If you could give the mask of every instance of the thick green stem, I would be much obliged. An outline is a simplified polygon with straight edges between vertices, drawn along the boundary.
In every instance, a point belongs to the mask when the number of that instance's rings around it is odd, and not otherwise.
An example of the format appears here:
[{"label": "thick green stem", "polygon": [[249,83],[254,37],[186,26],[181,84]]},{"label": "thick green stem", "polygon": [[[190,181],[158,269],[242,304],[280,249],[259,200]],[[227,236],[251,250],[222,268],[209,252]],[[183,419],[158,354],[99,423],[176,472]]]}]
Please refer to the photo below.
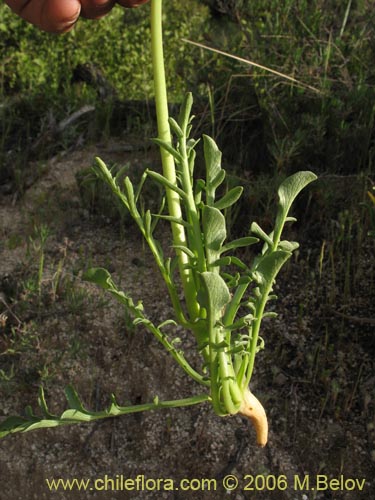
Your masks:
[{"label": "thick green stem", "polygon": [[[155,98],[158,127],[158,138],[164,142],[171,143],[171,135],[169,123],[168,105],[164,64],[162,26],[162,0],[152,0],[151,5],[151,44],[154,78]],[[190,314],[194,319],[198,314],[198,305],[196,299],[196,292],[191,270],[187,268],[189,263],[187,255],[178,250],[179,266],[180,273],[185,295],[187,307]],[[173,156],[164,149],[160,148],[164,176],[173,184],[177,184],[175,164]],[[182,219],[182,213],[179,195],[173,190],[166,188],[166,192],[169,214],[178,219]],[[187,242],[184,227],[172,221],[171,225],[174,244],[180,246],[186,246]]]}]

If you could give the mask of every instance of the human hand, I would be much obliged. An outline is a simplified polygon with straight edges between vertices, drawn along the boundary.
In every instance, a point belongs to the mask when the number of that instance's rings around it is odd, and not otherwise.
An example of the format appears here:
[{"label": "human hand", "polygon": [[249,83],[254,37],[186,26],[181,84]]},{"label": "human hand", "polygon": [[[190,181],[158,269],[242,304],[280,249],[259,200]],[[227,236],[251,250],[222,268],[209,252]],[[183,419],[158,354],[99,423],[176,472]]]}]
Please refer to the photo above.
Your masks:
[{"label": "human hand", "polygon": [[117,4],[130,8],[140,6],[149,0],[4,0],[7,4],[14,12],[27,21],[41,29],[48,32],[60,33],[68,31],[74,26],[80,16],[90,19],[97,19],[105,15]]}]

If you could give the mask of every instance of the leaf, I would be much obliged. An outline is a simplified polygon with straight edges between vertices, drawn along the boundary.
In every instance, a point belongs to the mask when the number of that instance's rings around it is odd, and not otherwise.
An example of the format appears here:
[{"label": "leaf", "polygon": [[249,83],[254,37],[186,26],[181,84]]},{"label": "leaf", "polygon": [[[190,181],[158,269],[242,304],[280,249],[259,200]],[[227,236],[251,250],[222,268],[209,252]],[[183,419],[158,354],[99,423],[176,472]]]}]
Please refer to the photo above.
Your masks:
[{"label": "leaf", "polygon": [[[150,224],[150,234],[152,234],[156,228],[159,221],[160,220],[156,217],[154,217],[154,221],[153,219],[151,226]],[[163,195],[161,202],[158,212],[158,215],[161,215],[164,210],[166,201],[166,197],[164,196]],[[150,210],[147,210],[147,212],[150,212],[150,216],[151,214]]]},{"label": "leaf", "polygon": [[218,148],[214,140],[207,135],[203,135],[204,149],[204,154],[206,169],[206,183],[207,205],[212,206],[215,200],[215,191],[220,184],[224,181],[225,175],[225,171],[221,167],[221,162],[222,154]]},{"label": "leaf", "polygon": [[109,291],[112,295],[132,313],[137,316],[141,316],[143,311],[143,305],[141,301],[139,301],[136,306],[132,299],[123,292],[118,290],[115,285],[112,279],[111,275],[106,269],[100,268],[91,268],[83,274],[83,279],[89,282],[92,282],[98,285],[102,288]]},{"label": "leaf", "polygon": [[143,324],[141,325],[147,325],[151,322],[147,319],[142,317],[136,317],[133,321],[133,325],[136,326]]},{"label": "leaf", "polygon": [[195,254],[187,247],[182,245],[172,245],[172,248],[179,250],[183,252],[191,258],[194,259],[196,258]]},{"label": "leaf", "polygon": [[98,175],[99,174],[101,174],[102,179],[106,181],[112,187],[113,187],[115,183],[115,181],[110,171],[107,166],[101,158],[97,157],[95,159],[96,164],[99,169]]},{"label": "leaf", "polygon": [[169,124],[172,130],[179,139],[183,138],[184,134],[178,123],[173,118],[169,117]]},{"label": "leaf", "polygon": [[197,145],[200,141],[200,139],[194,139],[192,138],[187,141],[186,145],[188,153],[189,155],[191,151],[195,150],[195,149]]},{"label": "leaf", "polygon": [[149,238],[152,234],[153,229],[152,226],[152,218],[150,210],[148,209],[145,213],[143,217],[143,224],[146,236]]},{"label": "leaf", "polygon": [[214,262],[212,266],[218,267],[222,267],[227,266],[231,264],[235,265],[241,269],[244,270],[248,270],[248,266],[242,262],[239,258],[232,256],[224,256],[226,257],[222,257]]},{"label": "leaf", "polygon": [[292,252],[299,248],[299,243],[295,242],[291,242],[286,240],[282,240],[278,245],[278,250],[284,250],[290,252]]},{"label": "leaf", "polygon": [[276,276],[283,265],[290,257],[292,255],[291,252],[279,250],[264,256],[259,262],[253,275],[255,281],[259,284],[262,289],[261,293],[263,294],[266,293],[268,297],[268,292],[264,288],[268,289],[269,292],[272,287],[272,285]]},{"label": "leaf", "polygon": [[[39,405],[42,410],[43,413],[46,418],[52,418],[54,415],[49,412],[48,407],[45,400],[45,396],[44,392],[43,387],[40,387],[39,391],[38,402]],[[31,407],[30,409],[30,415],[31,413]]]},{"label": "leaf", "polygon": [[277,313],[273,311],[268,311],[270,312],[267,312],[263,314],[263,318],[275,318],[277,317]]},{"label": "leaf", "polygon": [[135,203],[137,203],[142,190],[145,182],[147,178],[147,173],[145,170],[142,175],[139,183],[137,187],[137,190],[134,199],[135,199]]},{"label": "leaf", "polygon": [[175,216],[165,215],[153,214],[154,217],[160,219],[161,219],[181,225],[188,228],[189,227],[191,227],[191,225],[186,221],[180,218],[174,217]]},{"label": "leaf", "polygon": [[[176,326],[178,325],[176,321],[171,319],[168,319],[159,324],[157,327],[159,330],[164,327],[170,325]],[[181,340],[177,338],[175,338],[172,342],[172,343],[176,343],[181,342]]]},{"label": "leaf", "polygon": [[138,301],[137,305],[134,304],[133,300],[122,291],[119,291],[115,288],[109,290],[112,295],[122,304],[130,311],[134,314],[139,316],[143,311],[143,306],[142,301]]},{"label": "leaf", "polygon": [[190,115],[193,103],[193,96],[191,92],[187,92],[180,108],[180,111],[178,119],[181,128],[186,134],[188,125],[191,120],[191,119]]},{"label": "leaf", "polygon": [[230,256],[224,256],[226,257],[222,257],[211,264],[216,267],[221,267],[228,266],[230,265],[232,261]]},{"label": "leaf", "polygon": [[165,188],[170,189],[177,193],[182,199],[186,199],[187,197],[186,193],[180,188],[176,185],[171,182],[166,178],[162,175],[156,172],[151,170],[146,170],[147,174],[155,180],[164,186]]},{"label": "leaf", "polygon": [[250,229],[252,233],[253,233],[261,239],[262,239],[271,249],[273,245],[273,241],[270,237],[270,236],[265,233],[256,222],[253,222]]},{"label": "leaf", "polygon": [[194,149],[192,149],[188,151],[188,160],[189,170],[191,178],[193,178],[195,164],[196,152]]},{"label": "leaf", "polygon": [[178,258],[179,257],[175,256],[172,258],[167,258],[165,262],[165,266],[167,273],[170,277],[172,277],[178,267]]},{"label": "leaf", "polygon": [[115,174],[114,178],[117,184],[120,179],[123,178],[125,178],[124,173],[129,171],[129,164],[125,164],[125,165],[121,167],[117,170],[116,168],[115,173]]},{"label": "leaf", "polygon": [[308,185],[308,184],[317,179],[317,176],[313,173],[309,171],[300,171],[289,177],[283,181],[278,190],[279,202],[284,212],[288,212],[294,200],[302,189]]},{"label": "leaf", "polygon": [[226,237],[226,225],[224,216],[219,210],[213,207],[204,206],[202,212],[202,224],[206,251],[208,259],[208,265],[219,259],[222,245]]},{"label": "leaf", "polygon": [[220,210],[223,210],[231,206],[236,203],[241,196],[243,191],[243,187],[241,186],[236,186],[226,193],[221,199],[214,203],[214,207]]},{"label": "leaf", "polygon": [[222,315],[223,308],[227,305],[231,298],[229,290],[225,282],[218,273],[210,272],[204,272],[199,275],[201,279],[205,292],[206,303],[205,305],[207,309],[210,325],[212,328]]},{"label": "leaf", "polygon": [[129,210],[131,214],[135,214],[138,212],[136,206],[135,201],[134,190],[133,185],[129,177],[125,177],[124,182],[124,187],[127,199],[129,206]]},{"label": "leaf", "polygon": [[275,225],[274,234],[274,248],[278,245],[283,227],[288,217],[288,213],[294,200],[303,188],[313,181],[317,179],[317,176],[313,173],[309,171],[301,171],[294,174],[283,181],[278,190],[279,204]]},{"label": "leaf", "polygon": [[113,283],[111,279],[111,275],[106,269],[102,268],[89,268],[83,275],[83,280],[94,283],[98,285],[102,288],[107,290],[113,288]]},{"label": "leaf", "polygon": [[221,253],[224,253],[230,250],[233,250],[242,247],[247,247],[251,245],[255,244],[259,242],[259,239],[255,237],[244,237],[237,239],[230,242],[224,245],[221,249]]},{"label": "leaf", "polygon": [[153,142],[173,156],[178,163],[182,163],[183,160],[181,155],[180,154],[171,144],[164,141],[158,138],[153,138],[152,141]]},{"label": "leaf", "polygon": [[86,411],[83,406],[81,401],[77,393],[73,387],[69,385],[69,386],[66,387],[65,392],[66,397],[71,409],[81,411],[79,412],[84,412]]},{"label": "leaf", "polygon": [[243,270],[248,270],[248,266],[241,260],[238,258],[234,256],[232,256],[231,259],[231,263],[236,266]]},{"label": "leaf", "polygon": [[203,191],[205,190],[206,185],[204,180],[202,179],[197,179],[195,185],[195,189],[194,194],[195,204],[198,205],[200,204],[202,196],[201,196]]}]

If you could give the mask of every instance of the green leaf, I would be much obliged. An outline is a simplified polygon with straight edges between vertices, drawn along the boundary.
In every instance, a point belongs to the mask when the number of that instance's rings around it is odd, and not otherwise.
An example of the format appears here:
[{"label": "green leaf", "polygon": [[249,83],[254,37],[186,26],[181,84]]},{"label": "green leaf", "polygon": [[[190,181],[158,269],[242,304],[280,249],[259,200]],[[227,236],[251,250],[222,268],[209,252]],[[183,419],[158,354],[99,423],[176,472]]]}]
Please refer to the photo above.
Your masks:
[{"label": "green leaf", "polygon": [[238,258],[234,256],[224,256],[226,257],[222,257],[214,262],[212,266],[218,267],[222,267],[227,266],[231,264],[235,265],[241,269],[244,270],[248,270],[248,266],[245,264]]},{"label": "green leaf", "polygon": [[222,257],[211,264],[216,267],[221,267],[228,266],[230,265],[232,261],[230,256],[224,256],[226,257]]},{"label": "green leaf", "polygon": [[127,199],[129,206],[129,210],[132,214],[136,214],[138,212],[136,206],[135,201],[134,190],[133,185],[129,177],[125,177],[124,182],[124,187]]},{"label": "green leaf", "polygon": [[153,230],[152,225],[152,218],[150,210],[147,210],[144,215],[143,218],[143,224],[146,236],[149,237],[151,236]]},{"label": "green leaf", "polygon": [[89,268],[83,275],[83,280],[94,283],[98,285],[102,288],[107,290],[113,288],[113,283],[111,279],[111,275],[106,269],[102,268]]},{"label": "green leaf", "polygon": [[189,227],[191,227],[191,225],[186,221],[180,218],[174,217],[175,216],[165,215],[153,214],[154,217],[160,219],[161,219],[181,225],[188,228]]},{"label": "green leaf", "polygon": [[221,249],[221,254],[230,250],[234,250],[241,247],[247,247],[251,245],[255,244],[259,242],[259,239],[255,237],[244,237],[237,239],[230,242],[224,245]]},{"label": "green leaf", "polygon": [[135,203],[137,203],[143,187],[145,182],[147,178],[147,173],[146,171],[142,173],[141,179],[137,187],[137,190],[134,199],[135,199]]},{"label": "green leaf", "polygon": [[248,270],[248,266],[241,260],[238,258],[234,256],[231,256],[231,263],[236,266],[243,270]]},{"label": "green leaf", "polygon": [[224,181],[225,175],[225,171],[221,167],[221,162],[222,154],[218,148],[214,140],[207,135],[203,135],[204,149],[204,154],[206,169],[206,183],[207,205],[212,206],[215,200],[215,192],[218,186]]},{"label": "green leaf", "polygon": [[123,167],[119,168],[119,170],[116,169],[114,178],[116,182],[117,184],[120,179],[121,181],[121,178],[125,178],[124,173],[129,171],[129,164],[125,164]]},{"label": "green leaf", "polygon": [[133,321],[133,325],[136,326],[141,325],[139,324],[146,325],[150,324],[150,321],[147,319],[143,317],[136,317]]},{"label": "green leaf", "polygon": [[[44,392],[43,387],[40,387],[39,392],[38,399],[38,403],[43,413],[46,418],[51,418],[55,416],[49,412],[47,404],[45,400],[45,396]],[[31,408],[29,408],[30,410],[29,416],[30,415],[31,416],[32,415],[31,410]]]},{"label": "green leaf", "polygon": [[194,193],[196,206],[197,205],[201,202],[201,195],[204,190],[205,190],[206,184],[204,180],[202,179],[197,179],[195,183],[195,188]]},{"label": "green leaf", "polygon": [[278,190],[279,204],[275,225],[273,241],[274,249],[278,245],[283,227],[288,217],[288,213],[294,200],[303,188],[313,181],[317,179],[317,176],[313,173],[309,171],[302,171],[294,174],[283,181]]},{"label": "green leaf", "polygon": [[290,257],[292,255],[291,252],[279,250],[264,256],[259,262],[253,275],[254,279],[260,286],[262,290],[262,295],[264,292],[264,287],[270,290],[276,276],[283,265]]},{"label": "green leaf", "polygon": [[81,401],[77,393],[73,387],[69,385],[65,388],[65,392],[66,398],[71,409],[81,411],[79,412],[84,412],[86,411],[83,406]]},{"label": "green leaf", "polygon": [[180,154],[171,144],[164,141],[158,138],[155,138],[151,140],[160,147],[167,151],[167,152],[173,156],[178,163],[182,163],[183,160],[181,155]]},{"label": "green leaf", "polygon": [[188,92],[185,96],[180,108],[180,111],[178,119],[181,128],[184,133],[188,132],[187,131],[188,126],[191,120],[190,116],[193,103],[193,96],[191,92]]},{"label": "green leaf", "polygon": [[271,249],[273,245],[273,241],[270,237],[270,236],[265,233],[256,222],[253,222],[250,229],[252,233],[253,233],[261,239],[262,239]]},{"label": "green leaf", "polygon": [[190,149],[188,153],[188,160],[189,170],[191,178],[193,178],[195,164],[196,152],[194,149]]},{"label": "green leaf", "polygon": [[243,187],[239,186],[236,186],[226,193],[221,199],[214,203],[214,207],[220,210],[223,210],[230,207],[231,206],[236,203],[241,196],[243,191]]},{"label": "green leaf", "polygon": [[202,224],[204,236],[205,247],[209,265],[210,264],[219,259],[222,245],[226,237],[226,225],[224,216],[218,209],[208,206],[204,206],[202,212]]},{"label": "green leaf", "polygon": [[132,299],[123,292],[118,290],[115,285],[112,279],[111,275],[106,269],[100,268],[91,268],[83,275],[83,279],[89,282],[92,282],[98,285],[102,288],[109,291],[112,295],[132,313],[137,316],[142,315],[143,310],[143,306],[141,300],[135,305]]},{"label": "green leaf", "polygon": [[170,189],[177,193],[182,199],[186,199],[187,197],[186,193],[180,188],[176,185],[171,182],[166,178],[162,175],[156,172],[151,170],[146,170],[147,174],[165,187]]},{"label": "green leaf", "polygon": [[[161,202],[158,212],[158,215],[161,215],[164,210],[165,206],[166,200],[165,196],[163,196]],[[151,233],[153,233],[159,221],[160,220],[156,217],[155,216],[150,227]],[[149,211],[151,216],[151,213],[148,209],[148,213]]]},{"label": "green leaf", "polygon": [[169,117],[169,123],[172,130],[179,139],[183,138],[184,134],[182,130],[178,124],[173,118]]},{"label": "green leaf", "polygon": [[[164,321],[157,326],[157,330],[158,328],[159,330],[164,327],[170,325],[176,326],[178,325],[176,321],[171,319]],[[180,339],[175,338],[172,342],[173,343],[178,343],[179,340],[181,343]]]},{"label": "green leaf", "polygon": [[143,305],[141,301],[140,301],[135,305],[132,299],[128,296],[122,291],[118,291],[118,290],[114,288],[109,290],[112,295],[131,312],[136,315],[140,315],[143,311]]},{"label": "green leaf", "polygon": [[181,245],[172,245],[172,248],[180,250],[190,257],[190,258],[195,259],[196,257],[196,256],[188,247]]},{"label": "green leaf", "polygon": [[313,173],[309,171],[300,171],[289,177],[283,181],[278,190],[279,202],[284,212],[288,212],[294,200],[302,189],[308,185],[308,184],[317,179],[317,176]]},{"label": "green leaf", "polygon": [[195,149],[197,145],[200,141],[200,139],[194,139],[192,138],[187,141],[186,145],[188,153],[189,155],[191,151],[195,150]]},{"label": "green leaf", "polygon": [[205,292],[206,303],[205,306],[207,308],[210,326],[214,327],[215,323],[223,316],[223,308],[229,303],[231,296],[228,287],[219,274],[212,272],[204,272],[199,275],[201,279]]},{"label": "green leaf", "polygon": [[101,158],[97,157],[95,159],[96,164],[99,169],[99,173],[103,174],[101,176],[109,185],[113,186],[115,183],[115,181],[110,171],[107,166]]},{"label": "green leaf", "polygon": [[280,250],[284,250],[290,252],[292,252],[299,248],[299,243],[297,242],[291,242],[286,240],[282,240],[278,245],[277,249]]}]

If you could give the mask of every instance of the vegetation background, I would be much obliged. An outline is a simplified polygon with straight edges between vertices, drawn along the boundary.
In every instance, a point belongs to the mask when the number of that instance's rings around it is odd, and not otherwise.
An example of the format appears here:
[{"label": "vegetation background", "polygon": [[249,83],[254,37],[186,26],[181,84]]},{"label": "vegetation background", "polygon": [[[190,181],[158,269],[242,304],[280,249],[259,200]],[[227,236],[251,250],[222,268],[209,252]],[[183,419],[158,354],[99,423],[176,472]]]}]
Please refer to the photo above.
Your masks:
[{"label": "vegetation background", "polygon": [[[246,187],[240,207],[229,213],[232,233],[245,234],[254,217],[266,228],[272,226],[277,186],[284,177],[300,169],[312,169],[320,178],[299,201],[295,209],[299,222],[293,229],[302,246],[298,258],[290,264],[279,285],[282,324],[267,332],[265,366],[258,372],[264,392],[278,409],[270,417],[279,436],[292,436],[291,453],[300,470],[325,471],[333,475],[348,469],[352,475],[369,477],[368,498],[375,461],[375,388],[374,380],[375,330],[375,190],[375,10],[370,0],[268,0],[190,0],[188,9],[178,0],[165,1],[165,56],[172,114],[187,90],[194,92],[196,135],[209,132],[221,147],[230,182]],[[2,415],[22,410],[24,399],[35,402],[36,386],[59,387],[68,372],[74,379],[80,371],[67,366],[89,366],[89,340],[77,330],[89,330],[86,323],[77,322],[77,314],[92,316],[108,307],[108,302],[80,284],[80,274],[90,261],[97,262],[97,250],[88,239],[73,243],[69,225],[103,233],[121,247],[130,221],[111,204],[109,193],[92,177],[89,169],[95,146],[99,145],[119,169],[124,156],[134,177],[157,155],[147,139],[156,135],[149,44],[149,7],[130,10],[116,9],[98,23],[81,20],[73,31],[60,37],[40,32],[16,17],[4,4],[0,4],[0,204],[4,209],[0,230],[0,390],[6,403]],[[63,187],[51,192],[42,184],[59,161],[68,163],[79,152],[76,168],[77,194]],[[66,360],[61,344],[48,335],[49,320],[62,314],[73,332]],[[304,437],[316,421],[322,426],[322,441],[318,431],[302,457]],[[15,208],[22,216],[22,225],[7,223],[5,214]],[[285,455],[267,463],[271,471],[284,469]],[[187,43],[183,38],[225,51],[227,56]],[[127,339],[133,339],[129,319],[122,317],[119,329],[129,331]],[[39,184],[40,188],[30,206],[30,192]],[[284,322],[293,332],[280,335]],[[360,498],[338,494],[326,498]],[[5,453],[0,462],[10,463]],[[89,243],[89,255],[82,246]],[[155,195],[150,188],[151,204]]]}]

